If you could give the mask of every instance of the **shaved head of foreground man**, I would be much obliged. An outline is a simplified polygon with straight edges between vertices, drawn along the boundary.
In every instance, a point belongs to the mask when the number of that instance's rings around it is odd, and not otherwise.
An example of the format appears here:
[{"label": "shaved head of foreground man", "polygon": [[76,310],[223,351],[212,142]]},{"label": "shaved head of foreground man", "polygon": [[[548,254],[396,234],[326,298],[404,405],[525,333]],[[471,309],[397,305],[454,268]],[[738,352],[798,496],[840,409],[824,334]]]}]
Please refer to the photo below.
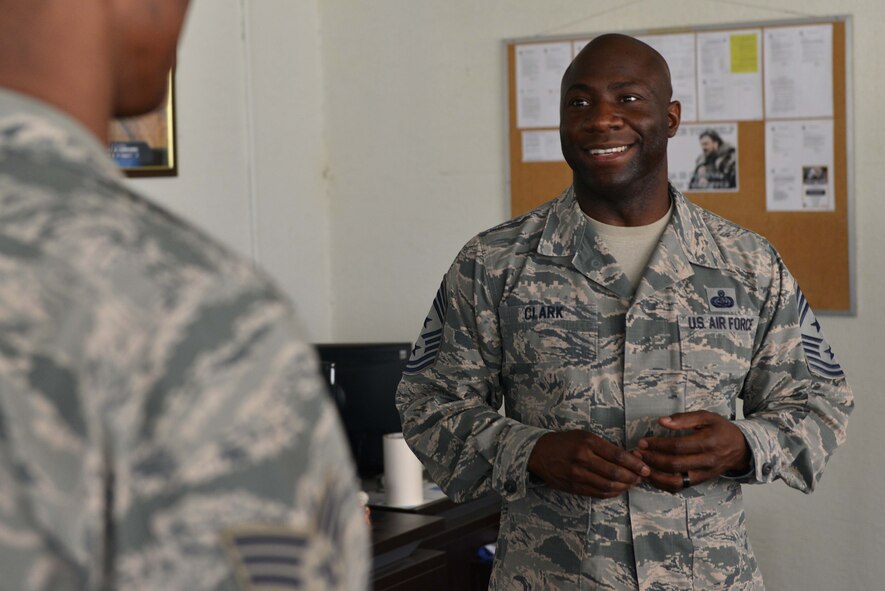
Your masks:
[{"label": "shaved head of foreground man", "polygon": [[[444,278],[397,395],[406,437],[433,477],[452,498],[463,500],[495,491],[504,501],[491,589],[706,590],[758,590],[764,587],[747,535],[741,497],[741,484],[782,481],[807,493],[818,483],[827,459],[842,441],[853,400],[841,369],[800,289],[767,240],[693,205],[668,183],[666,149],[680,122],[680,104],[672,99],[668,67],[660,55],[642,42],[621,34],[597,37],[580,52],[563,76],[560,126],[563,155],[573,171],[573,183],[560,197],[470,240]],[[744,418],[735,416],[738,398],[742,399]],[[497,413],[503,401],[507,416]]]},{"label": "shaved head of foreground man", "polygon": [[0,0],[0,568],[2,587],[22,591],[110,590],[365,589],[368,572],[368,535],[356,497],[355,477],[337,417],[318,376],[312,349],[301,340],[288,302],[264,276],[198,231],[130,191],[105,153],[104,142],[111,115],[134,115],[154,108],[162,100],[188,3],[184,0]]}]

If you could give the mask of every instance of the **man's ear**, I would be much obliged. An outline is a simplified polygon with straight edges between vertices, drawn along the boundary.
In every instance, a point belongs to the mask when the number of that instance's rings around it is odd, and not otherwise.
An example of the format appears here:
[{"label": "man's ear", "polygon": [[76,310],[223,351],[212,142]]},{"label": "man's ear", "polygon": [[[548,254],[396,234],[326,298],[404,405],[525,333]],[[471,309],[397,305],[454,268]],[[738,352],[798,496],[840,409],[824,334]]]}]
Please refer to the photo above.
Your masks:
[{"label": "man's ear", "polygon": [[675,100],[670,102],[667,108],[668,114],[668,137],[674,137],[679,127],[681,120],[681,103]]}]

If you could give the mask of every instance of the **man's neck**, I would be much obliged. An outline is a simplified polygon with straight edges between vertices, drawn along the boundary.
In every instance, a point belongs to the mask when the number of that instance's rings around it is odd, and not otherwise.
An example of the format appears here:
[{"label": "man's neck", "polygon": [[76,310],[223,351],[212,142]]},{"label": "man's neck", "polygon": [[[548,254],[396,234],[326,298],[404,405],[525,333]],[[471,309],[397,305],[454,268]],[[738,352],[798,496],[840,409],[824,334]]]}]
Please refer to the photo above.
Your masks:
[{"label": "man's neck", "polygon": [[87,100],[71,100],[72,96],[64,93],[54,92],[57,88],[47,88],[39,85],[35,86],[23,84],[16,80],[7,80],[0,77],[0,87],[5,88],[32,97],[57,108],[76,120],[85,127],[102,142],[106,142],[107,138],[110,115],[110,109],[95,108],[102,103],[93,91],[81,92],[80,97],[96,96],[96,100],[91,103]]},{"label": "man's neck", "polygon": [[670,206],[669,187],[665,184],[662,189],[649,192],[634,193],[620,190],[609,194],[598,191],[591,192],[579,191],[576,185],[576,198],[583,212],[592,218],[603,223],[616,226],[643,226],[651,224],[665,216],[669,210]]}]

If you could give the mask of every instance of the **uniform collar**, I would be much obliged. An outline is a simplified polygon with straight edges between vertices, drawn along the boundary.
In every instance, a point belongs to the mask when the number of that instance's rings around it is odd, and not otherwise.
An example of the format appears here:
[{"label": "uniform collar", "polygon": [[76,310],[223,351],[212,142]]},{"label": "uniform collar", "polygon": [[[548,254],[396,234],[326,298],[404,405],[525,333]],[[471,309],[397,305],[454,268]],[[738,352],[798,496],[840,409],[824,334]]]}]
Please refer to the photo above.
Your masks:
[{"label": "uniform collar", "polygon": [[[687,201],[683,195],[671,185],[668,190],[674,207],[671,219],[662,236],[660,243],[653,253],[642,281],[636,291],[635,300],[694,274],[693,265],[714,268],[724,267],[724,262],[703,219],[702,209]],[[599,250],[595,231],[578,205],[572,186],[552,203],[537,249],[539,255],[569,258],[576,269],[590,279],[624,297],[631,298],[632,292],[628,280],[620,271],[612,258]]]},{"label": "uniform collar", "polygon": [[671,198],[675,206],[670,225],[675,231],[676,237],[682,246],[685,255],[691,264],[711,268],[722,268],[726,266],[723,258],[704,219],[704,210],[686,199],[681,192],[670,185],[669,190]]},{"label": "uniform collar", "polygon": [[103,177],[118,180],[123,176],[119,169],[107,154],[106,149],[93,134],[77,121],[65,113],[54,107],[35,98],[0,87],[0,149],[14,149],[38,154],[52,151],[62,155],[64,159],[90,168]]},{"label": "uniform collar", "polygon": [[558,257],[562,256],[571,257],[577,252],[583,237],[585,227],[589,226],[582,211],[577,202],[573,187],[569,186],[558,198],[554,200],[549,211],[542,235],[536,251],[541,255]]}]

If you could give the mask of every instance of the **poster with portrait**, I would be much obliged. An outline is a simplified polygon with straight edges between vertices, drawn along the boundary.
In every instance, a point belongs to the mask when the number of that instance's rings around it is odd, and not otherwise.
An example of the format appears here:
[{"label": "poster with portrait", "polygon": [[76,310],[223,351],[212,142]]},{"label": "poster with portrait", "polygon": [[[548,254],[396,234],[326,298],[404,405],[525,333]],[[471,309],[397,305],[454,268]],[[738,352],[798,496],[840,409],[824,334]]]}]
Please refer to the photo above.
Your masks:
[{"label": "poster with portrait", "polygon": [[174,74],[170,73],[166,97],[157,109],[141,116],[115,119],[111,124],[108,137],[108,150],[111,157],[128,177],[157,176],[177,176],[177,166],[175,144]]},{"label": "poster with portrait", "polygon": [[729,123],[697,124],[683,124],[668,144],[668,166],[670,182],[681,192],[738,192],[738,175],[738,125],[735,121]]}]

